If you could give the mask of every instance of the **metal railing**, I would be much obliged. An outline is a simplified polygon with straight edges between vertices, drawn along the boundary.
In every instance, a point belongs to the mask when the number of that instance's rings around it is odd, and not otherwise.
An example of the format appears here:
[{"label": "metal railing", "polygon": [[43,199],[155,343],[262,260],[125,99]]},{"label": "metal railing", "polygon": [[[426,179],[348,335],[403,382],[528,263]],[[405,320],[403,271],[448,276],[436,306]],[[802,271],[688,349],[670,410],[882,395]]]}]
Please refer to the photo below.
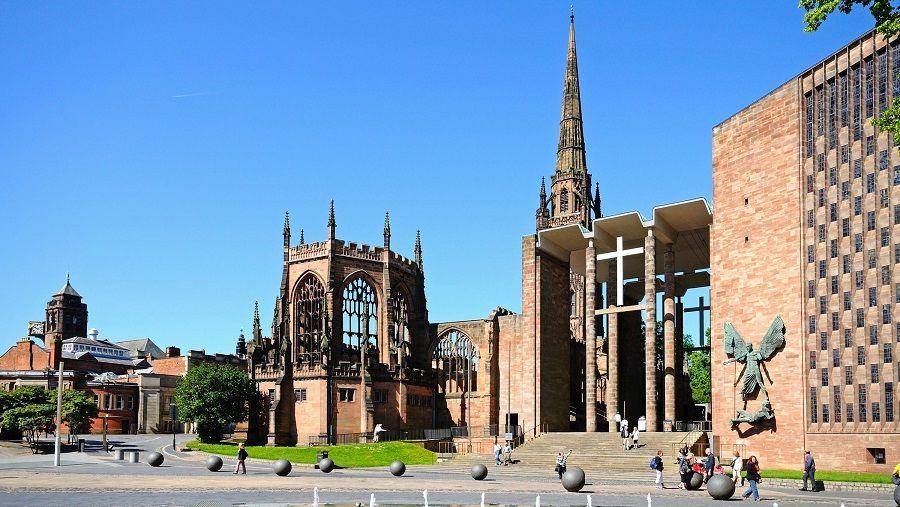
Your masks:
[{"label": "metal railing", "polygon": [[708,432],[712,431],[712,421],[702,420],[700,421],[675,421],[675,425],[674,428],[676,432]]}]

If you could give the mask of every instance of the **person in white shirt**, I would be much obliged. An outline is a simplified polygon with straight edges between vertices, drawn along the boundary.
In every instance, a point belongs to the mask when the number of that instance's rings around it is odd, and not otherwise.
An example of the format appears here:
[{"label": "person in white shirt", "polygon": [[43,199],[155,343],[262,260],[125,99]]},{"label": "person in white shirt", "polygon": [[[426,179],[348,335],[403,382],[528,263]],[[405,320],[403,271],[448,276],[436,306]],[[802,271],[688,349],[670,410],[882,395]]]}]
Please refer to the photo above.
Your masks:
[{"label": "person in white shirt", "polygon": [[500,457],[502,448],[499,442],[495,442],[494,449],[493,447],[494,455],[495,465],[501,465],[501,462]]},{"label": "person in white shirt", "polygon": [[377,423],[375,427],[373,433],[373,442],[379,442],[379,434],[385,432],[386,432],[381,423]]},{"label": "person in white shirt", "polygon": [[633,431],[631,435],[632,443],[634,449],[639,448],[639,430],[637,426],[636,426]]},{"label": "person in white shirt", "polygon": [[623,450],[628,450],[629,448],[630,433],[629,432],[629,424],[628,420],[623,418],[621,422],[621,427],[620,431],[623,442]]},{"label": "person in white shirt", "polygon": [[743,463],[739,451],[735,451],[734,456],[731,463],[732,473],[732,479],[737,487],[737,485],[739,480],[741,480],[743,485],[741,474],[743,467]]}]

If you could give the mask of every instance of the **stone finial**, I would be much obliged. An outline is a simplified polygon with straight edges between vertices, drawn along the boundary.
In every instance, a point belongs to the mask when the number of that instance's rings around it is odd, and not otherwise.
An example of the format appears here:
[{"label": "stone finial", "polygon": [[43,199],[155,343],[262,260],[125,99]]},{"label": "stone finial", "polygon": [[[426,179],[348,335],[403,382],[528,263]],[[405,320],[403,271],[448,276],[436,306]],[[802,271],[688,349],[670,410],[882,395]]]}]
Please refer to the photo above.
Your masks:
[{"label": "stone finial", "polygon": [[285,213],[283,229],[284,247],[286,248],[290,246],[290,241],[291,231],[290,226],[289,211],[286,211]]},{"label": "stone finial", "polygon": [[422,250],[420,230],[417,230],[416,234],[416,238],[415,242],[414,251],[415,262],[420,269],[423,270]]},{"label": "stone finial", "polygon": [[383,231],[384,239],[384,247],[389,250],[390,247],[390,239],[391,235],[390,224],[390,216],[388,210],[385,215],[384,227]]},{"label": "stone finial", "polygon": [[329,230],[329,239],[335,239],[335,233],[336,225],[334,207],[334,200],[332,199],[329,206],[329,216],[327,225]]},{"label": "stone finial", "polygon": [[254,306],[253,325],[252,335],[253,335],[252,341],[256,344],[262,344],[262,335],[260,323],[259,308],[258,301],[256,301]]},{"label": "stone finial", "polygon": [[303,245],[305,242],[304,229],[302,228],[301,227],[299,244]]},{"label": "stone finial", "polygon": [[601,202],[599,186],[599,182],[595,182],[595,192],[593,206],[596,218],[602,218]]}]

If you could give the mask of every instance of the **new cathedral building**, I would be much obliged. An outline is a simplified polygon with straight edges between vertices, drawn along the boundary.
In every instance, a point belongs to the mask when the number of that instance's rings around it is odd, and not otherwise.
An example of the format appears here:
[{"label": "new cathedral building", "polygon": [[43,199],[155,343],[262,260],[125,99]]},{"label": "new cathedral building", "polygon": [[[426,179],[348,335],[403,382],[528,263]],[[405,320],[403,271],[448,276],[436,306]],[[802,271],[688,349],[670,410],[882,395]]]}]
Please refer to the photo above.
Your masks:
[{"label": "new cathedral building", "polygon": [[[900,93],[900,48],[868,34],[713,128],[713,197],[717,212],[702,198],[657,206],[648,217],[636,211],[604,215],[598,187],[587,168],[574,23],[570,22],[556,168],[540,186],[534,231],[522,237],[522,312],[497,308],[478,319],[437,323],[428,320],[422,245],[418,234],[411,259],[392,250],[390,216],[385,216],[382,245],[365,245],[338,238],[334,204],[329,210],[325,240],[293,243],[288,216],[284,222],[282,275],[269,336],[264,336],[257,309],[247,350],[248,371],[258,388],[247,430],[249,440],[281,445],[333,442],[337,435],[371,434],[377,423],[393,431],[466,426],[502,437],[504,424],[543,431],[616,431],[617,415],[645,424],[647,431],[705,430],[717,454],[763,455],[769,468],[794,468],[810,448],[823,469],[845,467],[848,459],[862,470],[880,471],[900,457],[900,438],[895,417],[900,333],[900,279],[895,268],[900,259],[900,154],[887,134],[876,131],[867,120]],[[683,332],[686,313],[710,310],[711,343],[698,346],[710,350],[712,361],[712,426],[697,425],[684,363]],[[784,320],[785,345],[761,364],[764,388],[741,397],[742,363],[725,364],[724,325],[728,321],[755,347],[778,315]],[[772,416],[753,423],[732,421],[739,410],[755,412],[766,395],[771,402]],[[710,307],[685,308],[684,297],[708,292]]]}]

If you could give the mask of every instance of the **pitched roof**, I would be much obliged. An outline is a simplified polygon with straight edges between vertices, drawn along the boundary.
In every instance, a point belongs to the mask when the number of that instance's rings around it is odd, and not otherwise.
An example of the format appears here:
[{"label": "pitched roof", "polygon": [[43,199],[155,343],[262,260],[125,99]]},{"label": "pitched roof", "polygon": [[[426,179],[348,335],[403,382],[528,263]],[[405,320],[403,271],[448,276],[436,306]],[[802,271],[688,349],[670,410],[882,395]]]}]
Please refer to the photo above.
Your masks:
[{"label": "pitched roof", "polygon": [[67,279],[66,283],[55,295],[68,295],[78,297],[82,296],[73,288],[68,279]]},{"label": "pitched roof", "polygon": [[130,350],[126,348],[106,340],[96,340],[88,338],[82,337],[73,337],[63,341],[64,344],[68,344],[70,343],[87,345],[99,347],[103,347],[115,349]]},{"label": "pitched roof", "polygon": [[136,339],[116,342],[117,345],[130,351],[132,357],[146,357],[148,354],[155,358],[160,358],[165,356],[164,351],[160,348],[149,338],[144,338],[140,339]]}]

